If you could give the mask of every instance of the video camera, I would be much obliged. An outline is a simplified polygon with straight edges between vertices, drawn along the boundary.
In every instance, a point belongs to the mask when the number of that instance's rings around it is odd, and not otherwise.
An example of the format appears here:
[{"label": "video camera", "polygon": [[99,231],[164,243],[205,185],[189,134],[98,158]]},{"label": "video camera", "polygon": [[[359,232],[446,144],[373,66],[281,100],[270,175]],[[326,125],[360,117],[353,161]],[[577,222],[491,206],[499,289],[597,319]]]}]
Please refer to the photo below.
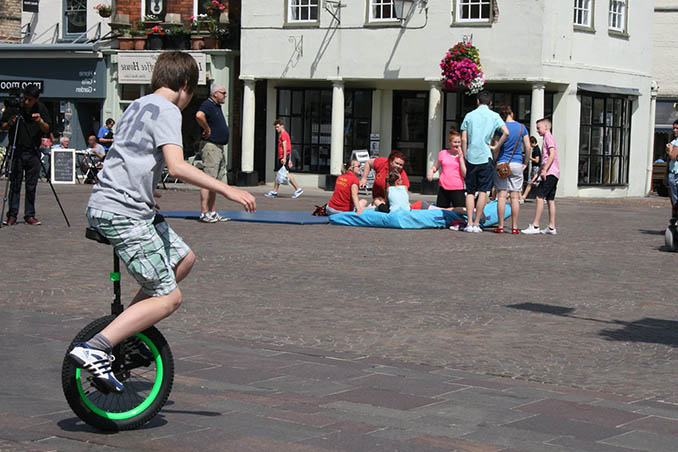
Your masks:
[{"label": "video camera", "polygon": [[9,118],[13,116],[17,116],[21,113],[23,104],[23,95],[19,88],[13,88],[8,91],[8,96],[4,102],[4,109],[3,116],[6,115],[5,117]]}]

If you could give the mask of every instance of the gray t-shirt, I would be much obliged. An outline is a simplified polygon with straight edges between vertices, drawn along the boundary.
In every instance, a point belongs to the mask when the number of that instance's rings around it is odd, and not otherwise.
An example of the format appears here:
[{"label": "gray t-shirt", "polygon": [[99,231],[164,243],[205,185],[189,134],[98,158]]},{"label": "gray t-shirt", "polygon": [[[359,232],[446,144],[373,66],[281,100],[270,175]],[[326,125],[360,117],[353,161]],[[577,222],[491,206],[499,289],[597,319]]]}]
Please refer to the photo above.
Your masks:
[{"label": "gray t-shirt", "polygon": [[94,186],[87,206],[138,219],[149,219],[154,217],[155,213],[154,189],[159,182],[165,165],[164,157],[160,147],[167,144],[175,144],[183,148],[181,130],[182,118],[179,108],[162,96],[151,94],[136,100],[126,109],[120,121],[116,138],[107,155],[104,167],[98,175],[98,183]]}]

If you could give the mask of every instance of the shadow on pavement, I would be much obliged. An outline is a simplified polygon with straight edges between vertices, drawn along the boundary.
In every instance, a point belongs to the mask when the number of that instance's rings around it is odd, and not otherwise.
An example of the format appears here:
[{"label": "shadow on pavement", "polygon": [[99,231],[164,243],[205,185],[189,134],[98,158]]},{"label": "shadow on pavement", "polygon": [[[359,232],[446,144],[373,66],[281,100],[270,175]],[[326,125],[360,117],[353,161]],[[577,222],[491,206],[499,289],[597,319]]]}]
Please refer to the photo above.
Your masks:
[{"label": "shadow on pavement", "polygon": [[528,311],[602,323],[614,326],[621,326],[620,329],[609,328],[601,330],[598,334],[607,340],[635,342],[656,343],[678,348],[678,321],[649,318],[644,318],[636,321],[628,322],[616,320],[605,320],[573,315],[575,309],[569,307],[536,303],[520,303],[505,306],[509,308]]}]

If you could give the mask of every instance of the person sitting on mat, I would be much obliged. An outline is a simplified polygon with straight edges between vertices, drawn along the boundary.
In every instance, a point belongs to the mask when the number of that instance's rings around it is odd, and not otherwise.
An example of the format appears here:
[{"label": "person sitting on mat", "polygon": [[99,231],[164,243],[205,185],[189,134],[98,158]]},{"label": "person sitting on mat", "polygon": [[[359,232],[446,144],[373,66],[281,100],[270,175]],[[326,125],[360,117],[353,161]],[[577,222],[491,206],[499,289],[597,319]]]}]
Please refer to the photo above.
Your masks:
[{"label": "person sitting on mat", "polygon": [[400,210],[410,211],[411,210],[424,210],[433,209],[454,211],[459,214],[464,215],[465,208],[440,208],[424,200],[420,200],[410,204],[408,187],[404,185],[399,173],[393,171],[386,180],[385,191],[386,196],[384,200],[380,199],[375,199],[374,204],[376,210],[384,213],[388,213]]},{"label": "person sitting on mat", "polygon": [[342,174],[336,179],[334,192],[326,207],[326,211],[329,216],[338,213],[355,211],[359,216],[367,205],[367,200],[360,200],[358,196],[360,181],[358,178],[361,172],[360,163],[354,159],[349,162],[348,168],[344,169]]}]

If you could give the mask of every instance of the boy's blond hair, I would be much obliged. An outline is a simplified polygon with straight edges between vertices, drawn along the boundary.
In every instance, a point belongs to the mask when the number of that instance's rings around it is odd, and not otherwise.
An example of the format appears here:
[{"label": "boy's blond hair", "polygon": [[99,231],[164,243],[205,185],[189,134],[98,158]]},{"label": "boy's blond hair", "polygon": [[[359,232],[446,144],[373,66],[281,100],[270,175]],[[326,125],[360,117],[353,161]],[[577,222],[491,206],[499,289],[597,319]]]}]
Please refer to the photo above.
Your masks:
[{"label": "boy's blond hair", "polygon": [[544,118],[537,120],[536,124],[543,123],[541,122],[545,123],[549,131],[551,129],[552,123],[550,119],[548,118]]}]

